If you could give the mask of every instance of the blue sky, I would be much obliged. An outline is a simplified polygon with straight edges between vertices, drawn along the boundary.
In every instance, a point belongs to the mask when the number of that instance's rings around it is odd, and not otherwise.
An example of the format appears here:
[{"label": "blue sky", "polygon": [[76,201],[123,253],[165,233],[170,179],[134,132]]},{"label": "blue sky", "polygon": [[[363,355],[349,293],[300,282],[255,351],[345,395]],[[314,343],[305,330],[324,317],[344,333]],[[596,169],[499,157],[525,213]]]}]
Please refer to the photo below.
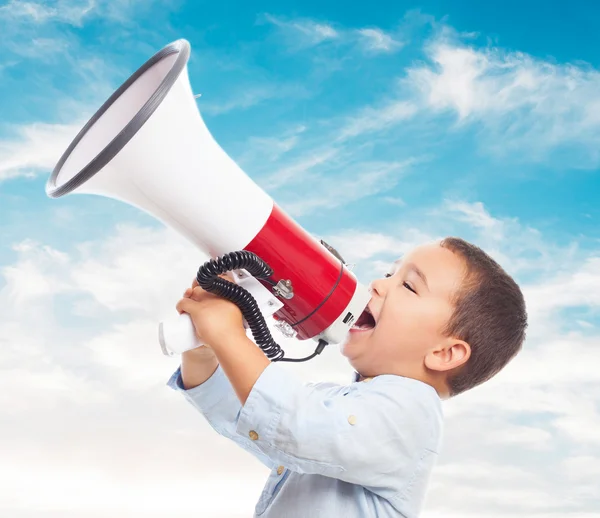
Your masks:
[{"label": "blue sky", "polygon": [[[298,208],[297,218],[317,232],[334,232],[342,226],[359,221],[370,228],[382,222],[392,226],[395,218],[413,219],[415,207],[436,204],[446,196],[457,194],[470,201],[482,201],[494,214],[516,217],[535,226],[551,226],[555,240],[567,242],[574,231],[596,238],[596,141],[547,144],[542,128],[529,134],[526,124],[536,116],[530,104],[522,107],[523,126],[515,128],[511,142],[515,150],[499,145],[502,131],[513,122],[505,111],[490,124],[475,111],[462,119],[453,108],[436,111],[420,106],[418,115],[359,135],[338,146],[332,141],[345,120],[360,115],[367,106],[384,111],[387,102],[419,103],[408,70],[436,66],[425,47],[447,30],[450,44],[497,52],[499,63],[520,55],[558,69],[545,72],[559,77],[552,92],[558,99],[571,76],[566,66],[573,63],[578,73],[593,73],[580,79],[578,96],[596,86],[595,63],[585,39],[592,38],[597,14],[586,9],[563,9],[559,5],[542,10],[516,2],[482,8],[467,2],[415,4],[395,3],[371,10],[304,4],[284,6],[264,4],[260,10],[237,4],[217,5],[198,2],[126,2],[109,4],[45,3],[36,16],[26,12],[27,3],[4,5],[3,28],[11,37],[1,54],[0,108],[3,115],[0,135],[10,143],[22,128],[37,124],[70,124],[89,115],[111,91],[156,50],[182,35],[192,43],[190,74],[195,91],[203,94],[198,104],[214,136],[248,173],[283,205],[296,203],[321,184],[310,181],[311,175],[349,179],[346,169],[368,161],[384,163],[416,161],[409,173],[410,179],[382,189],[387,197],[400,197],[407,205],[386,204],[373,195],[332,210],[325,207],[306,212]],[[28,204],[47,224],[43,234],[64,232],[52,216],[60,206],[44,198],[41,188],[49,167],[27,167],[26,163],[1,176],[17,174],[36,175],[3,183],[1,220],[11,219]],[[270,187],[268,179],[290,165],[301,164],[294,178],[308,177],[303,190]],[[563,116],[557,107],[538,124],[559,124],[564,115],[575,125],[584,121],[571,100]],[[307,157],[334,147],[338,154],[318,165],[301,167]],[[59,208],[97,205],[103,214],[110,201],[64,200]],[[390,39],[377,47],[379,33]],[[114,211],[131,215],[126,208],[114,207]],[[87,233],[90,221],[79,230]]]},{"label": "blue sky", "polygon": [[[456,234],[484,247],[524,287],[532,324],[525,352],[499,379],[448,404],[447,448],[435,476],[426,517],[510,516],[588,518],[600,512],[600,503],[592,482],[599,479],[600,384],[594,367],[600,359],[598,320],[600,297],[599,191],[600,143],[600,55],[597,32],[600,10],[589,2],[481,2],[471,1],[375,2],[367,5],[332,2],[215,2],[116,0],[21,2],[0,2],[0,262],[0,392],[20,392],[20,398],[0,397],[0,417],[10,424],[0,434],[0,458],[8,459],[0,480],[10,481],[13,498],[0,497],[0,515],[29,516],[90,516],[94,508],[128,517],[144,511],[142,493],[158,486],[165,496],[151,499],[152,516],[171,516],[173,501],[185,512],[199,510],[183,489],[194,483],[214,484],[202,511],[218,518],[247,516],[266,479],[261,466],[213,436],[163,384],[175,365],[154,350],[156,322],[171,309],[202,257],[183,240],[140,211],[108,199],[75,195],[51,201],[43,191],[49,174],[73,136],[119,84],[156,51],[180,37],[191,42],[190,77],[204,120],[219,143],[264,190],[311,232],[324,238],[352,262],[362,282],[383,273],[395,258],[419,243]],[[285,366],[302,377],[346,382],[349,368],[333,349],[308,365]],[[80,498],[68,499],[49,489],[32,500],[24,497],[34,472],[34,482],[50,488],[52,479],[77,489]],[[218,499],[228,476],[240,487],[251,477],[253,484],[240,491],[238,503]],[[455,496],[467,488],[472,496],[481,480],[494,486],[465,504]],[[134,462],[149,463],[144,481],[123,460],[122,451]],[[161,486],[166,468],[180,473],[169,486]],[[207,466],[203,471],[190,468],[186,454]],[[165,438],[174,445],[170,456],[159,448]],[[84,427],[78,417],[82,412],[90,418]]]}]

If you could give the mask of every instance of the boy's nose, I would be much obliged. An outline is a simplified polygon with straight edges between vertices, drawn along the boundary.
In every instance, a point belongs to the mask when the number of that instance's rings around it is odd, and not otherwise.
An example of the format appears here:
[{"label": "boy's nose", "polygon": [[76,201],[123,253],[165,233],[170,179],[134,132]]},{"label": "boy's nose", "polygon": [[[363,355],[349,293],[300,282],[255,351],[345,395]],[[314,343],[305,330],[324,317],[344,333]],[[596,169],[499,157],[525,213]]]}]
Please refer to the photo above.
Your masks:
[{"label": "boy's nose", "polygon": [[384,295],[385,293],[385,281],[382,279],[377,279],[379,280],[372,281],[369,286],[369,290],[371,293],[373,297],[380,297]]}]

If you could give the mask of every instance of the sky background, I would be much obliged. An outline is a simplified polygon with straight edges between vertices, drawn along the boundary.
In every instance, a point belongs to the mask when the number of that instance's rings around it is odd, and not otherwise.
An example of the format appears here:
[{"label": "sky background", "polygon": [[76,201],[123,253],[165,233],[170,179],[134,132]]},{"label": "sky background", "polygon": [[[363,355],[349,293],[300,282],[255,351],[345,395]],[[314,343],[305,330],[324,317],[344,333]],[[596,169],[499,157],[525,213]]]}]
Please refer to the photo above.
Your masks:
[{"label": "sky background", "polygon": [[[4,518],[165,518],[180,515],[216,518],[250,517],[266,480],[268,468],[213,431],[182,397],[164,385],[179,362],[163,356],[156,341],[156,323],[174,311],[174,306],[205,257],[182,238],[137,209],[105,198],[75,195],[51,201],[44,192],[48,175],[75,134],[111,93],[158,49],[181,37],[191,42],[190,79],[207,126],[225,151],[301,225],[339,250],[365,284],[385,272],[391,262],[414,246],[452,234],[484,247],[522,285],[528,305],[530,328],[524,352],[493,381],[444,404],[447,421],[443,452],[430,486],[424,518],[590,518],[600,516],[600,236],[598,198],[600,190],[600,8],[587,1],[553,2],[523,1],[321,2],[235,2],[111,0],[27,2],[0,1],[0,458],[0,515]],[[307,381],[330,380],[349,384],[352,370],[334,345],[309,363],[282,366]],[[287,341],[276,335],[291,357],[311,353],[315,344]]]}]

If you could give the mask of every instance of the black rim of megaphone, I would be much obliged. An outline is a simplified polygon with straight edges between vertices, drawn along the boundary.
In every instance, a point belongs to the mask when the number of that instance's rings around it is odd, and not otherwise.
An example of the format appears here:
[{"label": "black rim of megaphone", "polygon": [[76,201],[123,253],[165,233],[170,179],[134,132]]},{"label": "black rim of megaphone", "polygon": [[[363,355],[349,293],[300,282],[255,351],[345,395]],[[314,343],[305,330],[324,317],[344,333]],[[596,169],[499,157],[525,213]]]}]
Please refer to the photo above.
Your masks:
[{"label": "black rim of megaphone", "polygon": [[[186,40],[182,39],[174,42],[163,48],[148,60],[118,88],[93,116],[77,135],[60,159],[53,171],[47,183],[47,195],[53,198],[57,198],[71,192],[87,181],[113,159],[117,154],[141,128],[154,112],[168,93],[187,64],[190,54],[190,45]],[[179,53],[175,63],[152,95],[132,119],[115,137],[107,146],[103,149],[82,169],[60,187],[56,187],[56,182],[60,171],[72,152],[87,132],[119,97],[145,72],[157,63],[173,53]]]}]

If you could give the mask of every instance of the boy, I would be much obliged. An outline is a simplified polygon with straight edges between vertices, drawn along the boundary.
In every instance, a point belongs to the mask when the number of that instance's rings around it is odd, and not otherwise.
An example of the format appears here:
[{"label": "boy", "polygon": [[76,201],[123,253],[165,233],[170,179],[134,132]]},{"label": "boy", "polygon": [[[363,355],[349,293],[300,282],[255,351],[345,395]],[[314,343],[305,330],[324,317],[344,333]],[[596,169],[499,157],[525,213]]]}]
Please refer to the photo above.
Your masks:
[{"label": "boy", "polygon": [[303,384],[267,358],[247,336],[238,307],[203,290],[194,283],[177,306],[178,312],[190,314],[199,336],[208,346],[184,353],[180,367],[168,384],[181,392],[202,413],[217,432],[235,441],[273,470],[255,509],[255,516],[274,518],[322,518],[417,517],[421,511],[428,481],[440,450],[442,431],[441,399],[452,397],[486,381],[500,371],[521,349],[527,325],[525,303],[519,287],[501,267],[480,249],[458,238],[449,238],[419,247],[396,263],[392,272],[371,284],[370,317],[363,316],[340,348],[356,372],[354,383],[343,386],[332,383]]}]

